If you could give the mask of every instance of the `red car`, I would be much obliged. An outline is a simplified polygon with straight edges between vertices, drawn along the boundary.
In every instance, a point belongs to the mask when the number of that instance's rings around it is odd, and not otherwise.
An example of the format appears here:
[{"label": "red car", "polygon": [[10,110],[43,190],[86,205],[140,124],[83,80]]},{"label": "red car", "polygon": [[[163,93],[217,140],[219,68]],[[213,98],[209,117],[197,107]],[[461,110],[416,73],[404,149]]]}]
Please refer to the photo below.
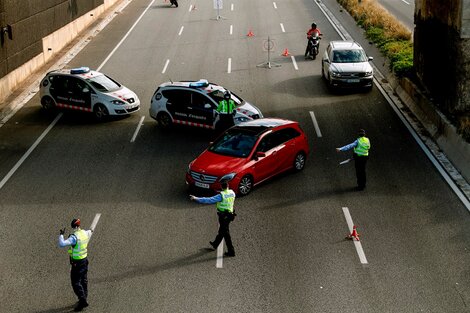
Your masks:
[{"label": "red car", "polygon": [[256,185],[278,174],[291,169],[298,172],[304,168],[309,149],[307,137],[297,122],[275,118],[263,118],[238,124],[227,130],[200,155],[190,163],[186,177],[186,182],[189,186],[216,191],[221,189],[220,181],[229,181],[230,188],[240,195],[247,195],[252,189]]}]

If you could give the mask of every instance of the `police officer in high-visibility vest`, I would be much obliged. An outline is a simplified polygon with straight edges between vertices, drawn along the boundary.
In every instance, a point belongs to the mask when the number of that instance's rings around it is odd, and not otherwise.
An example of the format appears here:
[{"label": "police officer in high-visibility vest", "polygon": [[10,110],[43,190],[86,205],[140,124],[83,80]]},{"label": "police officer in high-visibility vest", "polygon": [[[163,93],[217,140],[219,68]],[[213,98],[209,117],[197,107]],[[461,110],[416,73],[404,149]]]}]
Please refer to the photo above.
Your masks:
[{"label": "police officer in high-visibility vest", "polygon": [[216,110],[219,112],[219,122],[217,126],[219,129],[224,130],[234,125],[233,116],[233,111],[235,108],[235,104],[231,97],[231,94],[227,89],[224,94],[224,99],[220,101],[218,106]]},{"label": "police officer in high-visibility vest", "polygon": [[71,226],[74,231],[74,233],[70,235],[68,239],[64,240],[65,227],[60,230],[59,243],[59,247],[69,247],[68,251],[70,259],[71,269],[71,282],[74,292],[78,298],[78,302],[74,310],[75,311],[81,311],[88,306],[87,297],[88,293],[87,282],[88,263],[87,252],[87,246],[92,234],[92,230],[84,230],[80,228],[80,219],[72,219]]},{"label": "police officer in high-visibility vest", "polygon": [[350,149],[354,148],[354,152],[353,157],[354,157],[356,173],[357,181],[357,190],[363,190],[366,186],[366,165],[368,158],[369,154],[369,150],[371,146],[369,138],[366,137],[366,133],[364,129],[360,129],[358,133],[358,138],[352,143],[336,149],[337,152],[350,150]]},{"label": "police officer in high-visibility vest", "polygon": [[219,224],[219,228],[218,233],[214,241],[209,242],[213,249],[217,249],[223,238],[224,239],[227,247],[227,251],[224,255],[228,257],[235,257],[235,252],[230,235],[229,226],[230,222],[233,221],[236,215],[234,211],[235,192],[229,188],[228,182],[221,182],[222,191],[216,195],[212,197],[197,197],[190,194],[190,199],[199,203],[206,204],[210,204],[217,203],[217,212]]}]

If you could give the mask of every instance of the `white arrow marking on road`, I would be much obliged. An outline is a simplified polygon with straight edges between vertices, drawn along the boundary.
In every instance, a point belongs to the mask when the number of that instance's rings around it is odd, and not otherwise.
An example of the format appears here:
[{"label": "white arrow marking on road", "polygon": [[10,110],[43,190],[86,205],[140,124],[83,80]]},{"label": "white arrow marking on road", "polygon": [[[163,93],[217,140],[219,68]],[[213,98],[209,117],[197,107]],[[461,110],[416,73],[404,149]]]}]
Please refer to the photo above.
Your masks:
[{"label": "white arrow marking on road", "polygon": [[318,123],[316,119],[313,111],[310,111],[311,118],[314,125],[315,131],[316,131],[317,137],[322,137],[322,136]]},{"label": "white arrow marking on road", "polygon": [[[368,264],[365,254],[362,248],[361,242],[354,239],[353,240],[354,244],[360,260],[362,264]],[[349,230],[349,233],[352,233],[354,224],[352,220],[352,218],[347,207],[343,207],[343,212],[345,216],[348,226]]]},{"label": "white arrow marking on road", "polygon": [[223,261],[224,243],[224,239],[223,239],[217,248],[217,253],[216,268],[223,268]]}]

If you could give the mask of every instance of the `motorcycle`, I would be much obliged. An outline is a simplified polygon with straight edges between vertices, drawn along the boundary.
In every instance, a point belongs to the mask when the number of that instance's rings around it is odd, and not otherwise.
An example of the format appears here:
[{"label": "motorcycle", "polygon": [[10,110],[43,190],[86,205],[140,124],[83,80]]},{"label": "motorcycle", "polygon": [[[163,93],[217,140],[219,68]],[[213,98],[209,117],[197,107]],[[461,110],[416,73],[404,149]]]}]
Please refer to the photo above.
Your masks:
[{"label": "motorcycle", "polygon": [[315,59],[319,52],[319,46],[321,38],[321,34],[314,32],[312,35],[308,36],[307,55],[308,56],[312,59],[314,60]]},{"label": "motorcycle", "polygon": [[173,5],[175,5],[175,7],[178,7],[178,3],[177,0],[170,0],[170,4]]}]

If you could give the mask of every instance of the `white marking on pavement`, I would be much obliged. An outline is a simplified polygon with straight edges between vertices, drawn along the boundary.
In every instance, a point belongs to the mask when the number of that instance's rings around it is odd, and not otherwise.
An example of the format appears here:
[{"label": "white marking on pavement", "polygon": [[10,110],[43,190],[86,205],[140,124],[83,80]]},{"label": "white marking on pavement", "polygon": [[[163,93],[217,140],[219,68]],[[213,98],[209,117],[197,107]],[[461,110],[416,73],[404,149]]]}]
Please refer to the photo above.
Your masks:
[{"label": "white marking on pavement", "polygon": [[310,115],[317,135],[317,137],[322,137],[322,136],[318,123],[316,119],[313,111],[310,111]]},{"label": "white marking on pavement", "polygon": [[276,10],[277,8],[276,2],[273,2],[273,5]]},{"label": "white marking on pavement", "polygon": [[[354,239],[353,240],[354,244],[360,260],[362,264],[368,264],[365,254],[362,248],[361,242]],[[347,207],[343,207],[343,212],[345,216],[348,225],[349,231],[349,233],[352,233],[354,224],[351,216]]]},{"label": "white marking on pavement", "polygon": [[230,35],[234,34],[233,33],[233,25],[230,25]]},{"label": "white marking on pavement", "polygon": [[184,29],[184,26],[181,26],[180,30],[178,34],[180,37]]},{"label": "white marking on pavement", "polygon": [[281,28],[282,32],[285,32],[285,29],[283,23],[280,23]]},{"label": "white marking on pavement", "polygon": [[97,213],[95,216],[95,217],[90,227],[90,229],[94,232],[96,226],[100,218],[101,214],[102,213]]},{"label": "white marking on pavement", "polygon": [[410,3],[404,0],[401,1],[408,5],[410,5]]},{"label": "white marking on pavement", "polygon": [[291,56],[291,59],[293,63],[293,65],[296,71],[297,69],[298,71],[298,67],[294,56]]},{"label": "white marking on pavement", "polygon": [[39,137],[15,165],[0,182],[0,190],[11,177],[22,164],[26,159],[34,150],[39,144],[42,140],[47,134],[55,125],[59,120],[62,117],[63,113],[59,113],[53,121]]},{"label": "white marking on pavement", "polygon": [[234,11],[234,4],[232,2],[231,7],[231,11]]},{"label": "white marking on pavement", "polygon": [[142,116],[136,129],[132,138],[130,142],[134,142],[137,136],[145,118],[145,116]]},{"label": "white marking on pavement", "polygon": [[152,0],[146,8],[139,17],[134,23],[129,30],[120,41],[106,58],[96,70],[96,71],[100,71],[100,70],[107,62],[111,57],[124,41],[132,31],[148,10],[153,4],[155,1],[156,0]]},{"label": "white marking on pavement", "polygon": [[227,73],[231,73],[231,65],[232,59],[230,58],[228,58],[228,66]]},{"label": "white marking on pavement", "polygon": [[190,12],[192,10],[193,6],[192,4],[191,4],[188,11]]},{"label": "white marking on pavement", "polygon": [[162,72],[163,75],[166,71],[170,61],[171,60],[167,59],[163,69]]},{"label": "white marking on pavement", "polygon": [[222,240],[218,247],[217,248],[217,255],[216,264],[216,268],[223,268],[223,261],[224,243],[224,239],[222,239]]}]

